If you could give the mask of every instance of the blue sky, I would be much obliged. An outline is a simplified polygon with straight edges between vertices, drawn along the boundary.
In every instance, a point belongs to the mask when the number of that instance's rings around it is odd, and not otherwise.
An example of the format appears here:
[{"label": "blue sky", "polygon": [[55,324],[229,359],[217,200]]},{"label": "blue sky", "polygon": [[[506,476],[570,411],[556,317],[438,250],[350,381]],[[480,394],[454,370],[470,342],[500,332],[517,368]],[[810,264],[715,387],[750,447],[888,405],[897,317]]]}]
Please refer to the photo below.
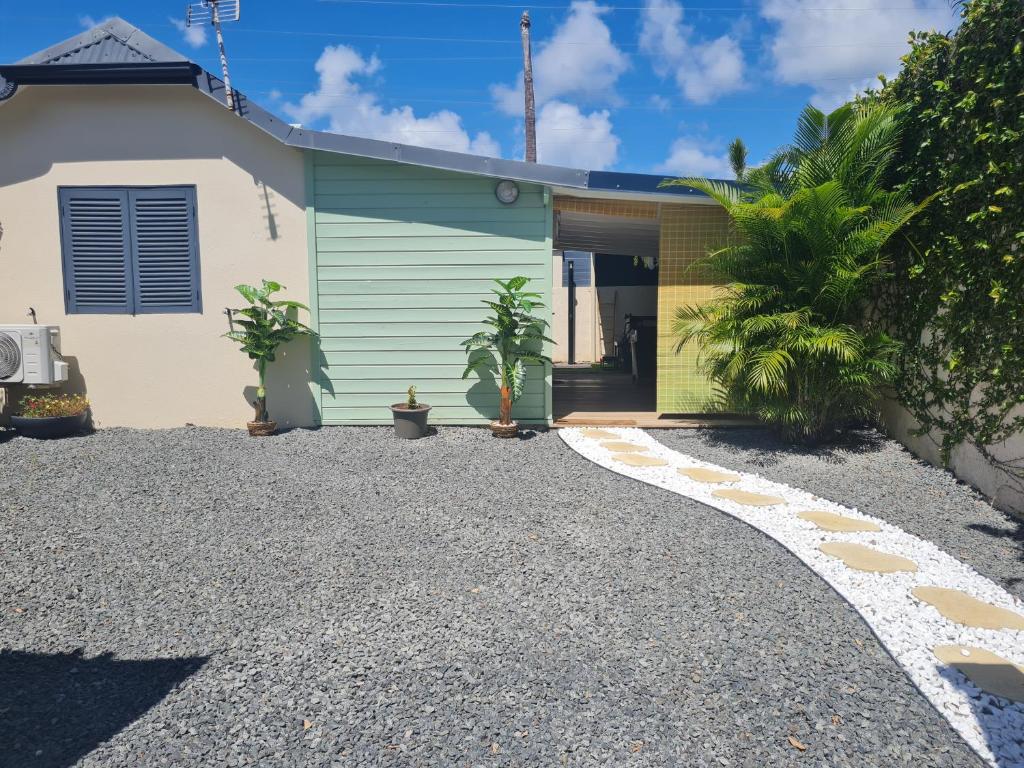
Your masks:
[{"label": "blue sky", "polygon": [[[290,121],[339,132],[511,158],[522,158],[520,12],[528,7],[532,15],[540,161],[593,169],[726,176],[725,145],[735,136],[743,136],[755,162],[789,139],[798,110],[809,101],[825,108],[836,106],[881,73],[896,73],[909,29],[951,29],[958,21],[947,0],[675,0],[622,0],[620,4],[547,0],[533,7],[497,0],[243,0],[242,18],[224,27],[234,86]],[[216,73],[219,69],[212,33],[183,27],[185,1],[53,0],[41,5],[0,0],[0,61],[13,61],[79,32],[92,23],[117,14]]]}]

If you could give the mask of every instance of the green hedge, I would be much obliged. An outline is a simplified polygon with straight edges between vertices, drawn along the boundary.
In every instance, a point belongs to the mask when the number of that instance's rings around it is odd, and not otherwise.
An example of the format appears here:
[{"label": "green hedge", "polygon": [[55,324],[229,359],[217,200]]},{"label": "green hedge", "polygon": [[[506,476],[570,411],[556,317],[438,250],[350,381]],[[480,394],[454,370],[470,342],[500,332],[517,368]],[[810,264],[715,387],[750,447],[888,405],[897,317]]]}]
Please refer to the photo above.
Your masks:
[{"label": "green hedge", "polygon": [[1024,3],[1019,0],[976,0],[962,7],[963,22],[956,34],[916,33],[900,74],[869,97],[906,105],[905,130],[894,182],[920,200],[935,192],[941,193],[890,250],[895,276],[879,307],[891,321],[893,334],[904,343],[897,395],[927,431],[935,427],[943,431],[943,459],[962,441],[975,445],[992,461],[1024,480],[1024,463],[997,461],[989,447],[1024,429],[1024,417],[1011,412],[1024,401]]}]

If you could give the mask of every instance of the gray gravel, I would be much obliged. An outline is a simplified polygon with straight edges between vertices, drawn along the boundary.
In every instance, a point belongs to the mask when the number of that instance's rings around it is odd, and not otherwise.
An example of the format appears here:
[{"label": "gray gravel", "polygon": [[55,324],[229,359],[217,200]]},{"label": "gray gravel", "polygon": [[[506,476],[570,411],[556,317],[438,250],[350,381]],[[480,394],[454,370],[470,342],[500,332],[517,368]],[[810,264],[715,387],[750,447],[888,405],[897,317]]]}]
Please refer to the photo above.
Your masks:
[{"label": "gray gravel", "polygon": [[976,491],[945,470],[917,459],[899,443],[873,430],[852,431],[841,444],[814,449],[787,446],[765,429],[721,429],[717,430],[650,430],[652,436],[671,448],[705,460],[795,486],[882,519],[933,543],[1024,600],[1024,520],[995,509]]},{"label": "gray gravel", "polygon": [[769,539],[724,514],[602,470],[567,449],[553,433],[515,442],[495,441],[485,431],[447,428],[428,440],[400,443],[383,428],[331,428],[253,441],[239,432],[199,429],[157,432],[113,430],[59,442],[10,441],[0,445],[0,658],[0,766],[351,766],[550,766],[974,766],[980,763],[915,689],[857,616],[815,576]]}]

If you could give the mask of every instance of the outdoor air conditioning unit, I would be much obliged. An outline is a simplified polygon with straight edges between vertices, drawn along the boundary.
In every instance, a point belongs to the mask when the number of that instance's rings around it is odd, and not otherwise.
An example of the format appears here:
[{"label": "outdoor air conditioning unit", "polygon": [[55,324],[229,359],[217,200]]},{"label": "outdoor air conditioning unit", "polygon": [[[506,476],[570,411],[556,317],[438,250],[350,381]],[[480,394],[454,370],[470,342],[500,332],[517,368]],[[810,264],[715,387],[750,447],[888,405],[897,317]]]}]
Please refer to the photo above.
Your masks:
[{"label": "outdoor air conditioning unit", "polygon": [[0,325],[0,384],[52,385],[68,380],[68,364],[60,357],[60,332],[58,326],[38,325]]}]

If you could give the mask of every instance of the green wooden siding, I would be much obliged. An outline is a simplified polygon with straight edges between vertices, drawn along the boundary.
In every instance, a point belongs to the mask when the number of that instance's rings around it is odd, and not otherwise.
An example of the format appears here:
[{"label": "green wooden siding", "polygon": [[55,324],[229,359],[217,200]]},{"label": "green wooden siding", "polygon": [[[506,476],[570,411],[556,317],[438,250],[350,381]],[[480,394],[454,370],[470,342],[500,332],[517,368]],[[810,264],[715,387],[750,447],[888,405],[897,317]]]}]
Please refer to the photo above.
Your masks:
[{"label": "green wooden siding", "polygon": [[[519,201],[510,206],[500,204],[493,193],[497,180],[394,163],[312,152],[310,191],[314,204],[310,233],[315,287],[316,324],[319,331],[323,368],[320,393],[321,421],[325,424],[370,424],[391,422],[388,406],[403,399],[408,385],[416,384],[420,400],[432,405],[432,423],[482,424],[498,417],[498,387],[488,374],[461,379],[466,354],[458,343],[481,328],[493,279],[524,275],[533,279],[530,287],[551,300],[551,205],[543,187],[521,184]],[[531,365],[524,394],[514,407],[514,417],[523,422],[547,422],[551,414],[550,371]]]}]

